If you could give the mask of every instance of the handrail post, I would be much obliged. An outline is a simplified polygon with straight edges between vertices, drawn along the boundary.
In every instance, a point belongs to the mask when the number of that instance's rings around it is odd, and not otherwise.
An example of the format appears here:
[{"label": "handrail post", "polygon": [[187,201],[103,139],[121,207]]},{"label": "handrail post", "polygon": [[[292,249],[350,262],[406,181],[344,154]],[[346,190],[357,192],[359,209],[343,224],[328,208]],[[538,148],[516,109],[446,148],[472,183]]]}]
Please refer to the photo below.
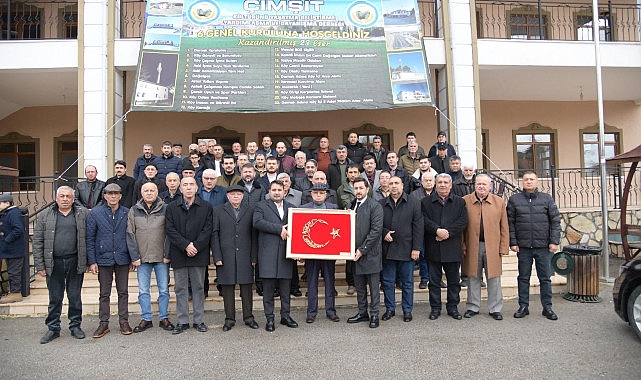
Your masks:
[{"label": "handrail post", "polygon": [[544,39],[543,31],[542,18],[542,0],[538,0],[538,15],[539,35],[539,39],[542,40]]},{"label": "handrail post", "polygon": [[551,194],[553,198],[554,201],[556,201],[556,187],[555,180],[556,172],[555,167],[553,164],[550,166],[551,180]]}]

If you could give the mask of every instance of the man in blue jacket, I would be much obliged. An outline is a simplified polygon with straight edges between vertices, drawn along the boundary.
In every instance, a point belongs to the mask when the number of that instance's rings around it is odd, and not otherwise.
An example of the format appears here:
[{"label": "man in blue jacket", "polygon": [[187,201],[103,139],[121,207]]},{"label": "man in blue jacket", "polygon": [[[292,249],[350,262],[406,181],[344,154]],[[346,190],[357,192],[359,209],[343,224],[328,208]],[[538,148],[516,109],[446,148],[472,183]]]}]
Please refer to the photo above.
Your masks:
[{"label": "man in blue jacket", "polygon": [[[86,237],[87,247],[87,263],[91,273],[97,274],[100,286],[99,305],[99,315],[100,323],[92,338],[100,338],[109,332],[110,296],[114,275],[118,297],[118,309],[120,330],[123,335],[130,335],[133,331],[128,322],[128,271],[133,267],[127,244],[127,232],[128,208],[118,205],[121,198],[121,188],[115,184],[108,184],[104,190],[105,203],[93,209],[88,216]],[[137,264],[141,264],[138,259]]]},{"label": "man in blue jacket", "polygon": [[0,260],[4,259],[6,263],[10,289],[10,293],[2,298],[1,303],[9,303],[22,301],[21,286],[23,262],[25,255],[25,247],[26,243],[23,224],[20,210],[14,204],[12,195],[8,193],[0,194]]}]

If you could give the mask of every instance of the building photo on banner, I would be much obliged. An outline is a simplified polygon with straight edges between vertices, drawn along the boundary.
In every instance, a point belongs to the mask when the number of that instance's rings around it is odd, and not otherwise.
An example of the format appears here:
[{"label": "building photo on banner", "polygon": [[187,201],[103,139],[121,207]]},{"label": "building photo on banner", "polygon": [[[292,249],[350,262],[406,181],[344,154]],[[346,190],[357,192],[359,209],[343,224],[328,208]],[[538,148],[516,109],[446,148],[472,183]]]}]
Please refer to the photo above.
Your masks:
[{"label": "building photo on banner", "polygon": [[416,0],[353,1],[349,0],[325,1],[273,2],[217,0],[182,0],[169,3],[159,0],[149,0],[146,10],[146,26],[142,40],[132,109],[186,112],[297,112],[348,109],[375,109],[422,105],[433,105],[429,70],[422,43],[423,33]]}]

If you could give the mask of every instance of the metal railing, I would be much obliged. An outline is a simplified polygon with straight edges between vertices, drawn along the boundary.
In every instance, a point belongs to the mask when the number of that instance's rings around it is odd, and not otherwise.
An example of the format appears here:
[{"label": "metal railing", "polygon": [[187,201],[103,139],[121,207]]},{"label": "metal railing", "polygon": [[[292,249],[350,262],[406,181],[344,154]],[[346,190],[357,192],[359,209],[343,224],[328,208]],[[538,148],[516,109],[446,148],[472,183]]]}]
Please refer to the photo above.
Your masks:
[{"label": "metal railing", "polygon": [[78,1],[22,1],[0,0],[0,40],[57,39],[76,39],[78,30]]},{"label": "metal railing", "polygon": [[[558,207],[563,210],[601,208],[601,179],[599,175],[594,173],[594,168],[569,168],[557,169],[553,167],[548,171],[553,174],[545,176],[542,172],[539,176],[539,190],[551,194],[555,200]],[[629,170],[629,166],[621,166],[619,167],[608,167],[607,186],[606,190],[608,202],[608,207],[617,209],[621,207],[622,188]],[[492,170],[487,172],[494,180],[496,190],[503,190],[500,194],[506,199],[520,189],[520,177],[524,171],[512,170],[500,171]],[[637,169],[633,179],[628,200],[628,206],[641,206],[641,169]]]},{"label": "metal railing", "polygon": [[[476,0],[476,10],[479,38],[560,40],[565,41],[592,40],[592,6],[591,2],[581,3],[553,2],[545,1],[512,1]],[[640,41],[641,29],[640,19],[641,11],[641,5],[632,2],[626,4],[608,2],[599,4],[600,41]]]}]

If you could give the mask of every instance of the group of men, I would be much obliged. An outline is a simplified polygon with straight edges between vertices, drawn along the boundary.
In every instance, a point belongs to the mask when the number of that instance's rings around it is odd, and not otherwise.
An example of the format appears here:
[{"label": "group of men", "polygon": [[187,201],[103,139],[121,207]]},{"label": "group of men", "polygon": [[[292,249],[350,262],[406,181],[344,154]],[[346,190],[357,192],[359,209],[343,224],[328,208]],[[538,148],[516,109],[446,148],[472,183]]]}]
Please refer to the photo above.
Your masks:
[{"label": "group of men", "polygon": [[[40,343],[47,343],[60,336],[60,317],[65,289],[69,300],[70,332],[78,340],[86,336],[80,327],[82,319],[81,289],[85,271],[97,275],[100,284],[99,313],[100,323],[92,336],[98,339],[109,332],[110,294],[115,277],[120,332],[125,335],[142,332],[153,327],[150,294],[151,271],[155,273],[158,295],[158,325],[176,335],[192,327],[201,332],[208,331],[203,319],[205,298],[208,293],[208,269],[212,257],[225,310],[224,332],[235,327],[235,288],[238,284],[242,301],[243,322],[253,330],[259,327],[252,312],[252,287],[262,296],[267,331],[275,331],[275,298],[280,297],[280,324],[293,328],[299,326],[290,316],[290,295],[300,296],[298,263],[285,257],[289,208],[350,209],[356,213],[355,258],[346,263],[347,294],[357,294],[358,313],[346,320],[350,323],[368,321],[371,328],[379,327],[380,288],[383,292],[386,309],[380,320],[387,321],[396,315],[395,285],[401,284],[403,321],[411,322],[413,303],[413,272],[416,261],[420,270],[420,288],[429,288],[431,312],[428,318],[437,319],[441,311],[441,287],[447,287],[446,312],[459,320],[460,269],[470,278],[465,318],[479,314],[482,270],[488,280],[488,308],[493,319],[502,320],[501,258],[510,248],[519,254],[519,318],[528,314],[529,275],[534,258],[540,280],[544,315],[552,320],[549,253],[558,249],[560,230],[558,212],[548,195],[537,191],[536,175],[530,172],[523,174],[524,192],[514,195],[507,204],[492,192],[488,175],[476,175],[473,166],[462,166],[441,132],[432,157],[424,156],[412,132],[398,153],[384,149],[378,136],[368,151],[353,132],[346,143],[331,150],[327,137],[320,139],[319,148],[312,153],[301,147],[301,137],[295,136],[289,149],[280,141],[273,150],[270,136],[264,136],[260,151],[255,142],[249,142],[244,153],[237,142],[228,155],[215,140],[190,145],[189,156],[182,158],[182,145],[163,142],[163,156],[153,157],[153,148],[146,143],[131,178],[124,161],[115,161],[113,177],[104,182],[97,179],[97,170],[92,164],[85,168],[86,180],[73,189],[64,185],[56,190],[56,203],[40,213],[34,231],[34,264],[39,274],[46,277],[49,290],[49,311],[45,322],[48,328]],[[340,321],[335,309],[335,262],[326,260],[305,260],[305,273],[308,283],[307,323],[314,323],[318,313],[318,275],[325,280],[325,317],[334,322]],[[141,320],[133,329],[128,320],[128,271],[137,270]],[[175,326],[168,318],[170,266],[173,270],[177,317]],[[431,168],[446,161],[450,170],[437,171]],[[189,300],[192,304],[193,316],[190,326]],[[444,271],[448,284],[441,280]]]}]

